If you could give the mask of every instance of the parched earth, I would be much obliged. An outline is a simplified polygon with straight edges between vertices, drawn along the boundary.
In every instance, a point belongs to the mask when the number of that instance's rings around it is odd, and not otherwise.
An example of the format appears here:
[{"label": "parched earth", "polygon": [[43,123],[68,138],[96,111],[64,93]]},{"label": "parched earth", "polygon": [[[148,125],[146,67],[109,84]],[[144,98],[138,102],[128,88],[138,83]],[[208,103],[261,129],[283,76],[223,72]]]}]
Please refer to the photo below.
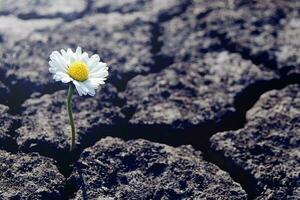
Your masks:
[{"label": "parched earth", "polygon": [[[0,0],[0,189],[0,199],[208,199],[255,199],[259,200],[284,199],[300,199],[300,19],[300,2],[293,0],[268,0],[262,1],[224,0],[74,0],[69,2],[63,0],[11,1]],[[100,89],[95,97],[73,97],[73,106],[77,132],[76,151],[69,152],[70,129],[65,104],[67,92],[64,84],[54,82],[48,70],[48,61],[51,51],[63,48],[74,48],[81,47],[90,54],[97,53],[110,68],[109,82]]]}]

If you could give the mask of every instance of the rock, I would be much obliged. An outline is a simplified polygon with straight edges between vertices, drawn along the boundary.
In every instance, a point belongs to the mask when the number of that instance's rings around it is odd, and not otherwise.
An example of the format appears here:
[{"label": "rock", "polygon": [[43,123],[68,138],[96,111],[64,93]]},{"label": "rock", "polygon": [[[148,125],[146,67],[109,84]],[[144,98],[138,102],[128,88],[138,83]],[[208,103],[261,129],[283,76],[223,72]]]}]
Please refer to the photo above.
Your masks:
[{"label": "rock", "polygon": [[118,0],[114,1],[106,0],[93,0],[92,7],[92,11],[102,13],[106,13],[115,12],[124,13],[141,12],[145,15],[150,19],[154,21],[159,20],[164,20],[172,17],[172,16],[180,14],[191,2],[190,0],[183,0],[179,1],[175,0],[166,0],[162,1],[158,0]]},{"label": "rock", "polygon": [[16,42],[27,38],[32,32],[47,28],[56,26],[63,21],[60,19],[41,19],[35,20],[37,19],[29,20],[23,20],[11,15],[7,15],[9,16],[0,16],[0,37],[1,35],[0,43],[4,43],[4,44],[8,43],[10,45],[14,45],[15,43]]},{"label": "rock", "polygon": [[13,154],[0,150],[0,199],[8,199],[6,200],[15,199],[31,199],[35,200],[40,199],[58,199],[62,198],[62,194],[64,186],[64,177],[59,172],[55,165],[53,160],[40,156],[37,154],[22,154],[24,153]]},{"label": "rock", "polygon": [[14,125],[16,125],[17,121],[17,119],[9,114],[7,113],[9,108],[8,107],[1,104],[0,105],[0,149],[6,149],[11,151],[15,151],[17,149],[16,145],[15,136],[13,130]]},{"label": "rock", "polygon": [[[248,57],[256,63],[261,63],[270,68],[275,69],[283,76],[300,72],[299,67],[299,62],[297,58],[299,50],[299,37],[300,29],[298,28],[299,14],[297,10],[300,8],[300,3],[297,1],[284,1],[278,0],[274,2],[269,0],[265,1],[247,2],[241,0],[237,1],[234,1],[230,4],[222,3],[210,5],[212,10],[206,17],[202,19],[202,26],[207,27],[207,31],[211,30],[211,36],[217,37],[222,40],[222,44],[232,51],[241,53],[244,57]],[[211,3],[205,2],[206,6]]]},{"label": "rock", "polygon": [[85,9],[87,5],[85,0],[79,0],[68,2],[61,0],[51,0],[53,1],[42,0],[36,1],[26,0],[14,2],[4,0],[0,0],[0,14],[13,14],[22,19],[45,18],[53,18],[62,17],[66,20],[67,19],[72,19],[81,14]]},{"label": "rock", "polygon": [[96,198],[107,199],[183,199],[187,198],[194,199],[246,199],[246,195],[242,188],[229,177],[229,175],[212,164],[203,161],[202,157],[200,152],[196,151],[190,146],[183,146],[176,148],[161,144],[151,142],[144,140],[133,140],[126,142],[120,139],[108,137],[100,141],[93,146],[85,150],[81,155],[79,161],[74,164],[74,170],[68,181],[75,186],[78,190],[74,199],[94,199]]},{"label": "rock", "polygon": [[283,74],[300,74],[300,67],[299,69],[300,60],[298,54],[298,53],[300,49],[300,42],[299,38],[300,34],[300,26],[299,22],[300,18],[300,15],[297,15],[297,16],[287,20],[283,26],[283,28],[278,31],[278,35],[276,47],[276,51],[273,53],[276,55],[276,59],[277,63]]},{"label": "rock", "polygon": [[278,91],[274,90],[262,95],[260,99],[252,109],[247,112],[247,123],[244,128],[234,131],[218,133],[211,138],[211,145],[214,150],[221,153],[243,169],[251,174],[257,182],[258,192],[259,194],[258,199],[298,199],[300,184],[300,153],[299,149],[300,143],[300,128],[299,124],[300,114],[300,100],[299,85],[292,85]]},{"label": "rock", "polygon": [[3,60],[0,66],[5,72],[5,78],[9,80],[19,92],[19,95],[25,99],[34,92],[50,93],[58,90],[62,84],[54,84],[48,69],[48,64],[49,56],[52,51],[70,47],[74,50],[77,46],[81,46],[84,51],[88,51],[91,56],[94,53],[98,53],[102,60],[108,63],[110,70],[110,82],[121,87],[125,84],[119,81],[140,73],[149,72],[152,61],[151,48],[151,28],[150,24],[145,22],[140,14],[121,15],[113,12],[112,14],[92,16],[39,31],[31,34],[29,38],[20,41],[13,46],[2,50],[0,57],[0,61]]},{"label": "rock", "polygon": [[[211,133],[221,130],[225,127],[237,126],[237,121],[242,120],[238,114],[243,111],[239,104],[244,94],[247,89],[256,85],[260,89],[255,89],[254,94],[258,93],[266,88],[269,82],[276,80],[278,76],[265,67],[256,65],[247,60],[243,59],[241,55],[229,52],[225,49],[217,38],[211,38],[208,31],[198,23],[199,19],[204,18],[210,13],[209,9],[195,5],[189,7],[185,13],[166,22],[161,24],[163,29],[161,37],[159,39],[163,44],[158,54],[164,58],[164,61],[157,62],[157,65],[161,64],[164,69],[158,73],[142,76],[138,76],[130,80],[123,95],[127,100],[127,107],[131,109],[132,116],[130,120],[132,130],[128,131],[131,133],[141,134],[144,138],[148,138],[151,133],[151,139],[157,138],[156,141],[165,142],[169,144],[175,144],[182,143],[199,145],[199,141],[206,141]],[[165,58],[171,58],[172,61],[169,67],[165,62]],[[174,138],[174,142],[170,142],[170,138]],[[191,137],[185,137],[187,132]],[[150,130],[146,134],[145,130]],[[202,134],[198,132],[201,130]]]},{"label": "rock", "polygon": [[243,59],[240,55],[224,50],[218,40],[209,38],[206,31],[199,27],[196,21],[197,17],[204,15],[205,10],[192,7],[182,16],[177,17],[163,24],[164,32],[160,39],[164,44],[161,50],[160,54],[174,58],[174,64],[158,73],[145,76],[140,76],[136,77],[129,82],[124,94],[127,100],[127,106],[133,107],[134,113],[129,123],[135,124],[154,125],[164,125],[185,128],[196,125],[203,124],[208,124],[213,121],[218,122],[236,112],[235,103],[236,98],[250,85],[267,81],[274,79],[276,75],[265,68],[255,65],[249,61]]},{"label": "rock", "polygon": [[250,85],[271,80],[277,76],[265,68],[255,65],[249,61],[243,59],[240,55],[226,51],[221,45],[219,40],[215,38],[210,38],[207,31],[200,26],[196,20],[208,14],[208,9],[195,5],[189,7],[184,14],[162,24],[163,33],[159,40],[164,44],[160,50],[159,54],[164,57],[173,57],[173,64],[167,68],[157,73],[144,76],[138,76],[130,80],[124,93],[124,95],[127,100],[127,106],[133,110],[133,115],[129,122],[133,125],[150,125],[153,127],[158,124],[160,130],[165,126],[169,127],[186,129],[192,126],[202,126],[207,129],[215,128],[219,122],[237,112],[235,106],[235,99]]},{"label": "rock", "polygon": [[160,54],[166,57],[174,57],[175,62],[181,62],[192,58],[196,58],[201,59],[203,54],[204,53],[217,51],[224,50],[219,40],[220,39],[210,37],[209,33],[204,26],[202,28],[200,22],[199,24],[200,19],[205,17],[209,13],[209,9],[205,7],[201,7],[194,3],[181,15],[173,18],[172,19],[161,24],[162,29],[161,31],[162,33],[158,40],[163,44],[160,50],[159,54]]},{"label": "rock", "polygon": [[[27,41],[27,39],[33,32],[40,31],[44,29],[48,29],[51,27],[56,27],[63,20],[57,19],[21,20],[14,16],[11,15],[7,16],[0,16],[0,41],[1,45],[0,54],[0,68],[1,78],[5,84],[0,83],[0,91],[1,93],[0,102],[10,106],[10,110],[18,110],[19,105],[35,91],[42,91],[41,85],[46,86],[42,84],[46,79],[50,79],[50,75],[42,78],[36,69],[41,68],[49,73],[47,67],[47,62],[48,56],[42,60],[32,56],[32,52],[30,52],[31,46],[19,46],[18,42],[22,41]],[[25,62],[29,65],[36,64],[31,70],[24,70],[24,66]],[[33,82],[28,81],[29,78],[35,76],[40,77]],[[54,90],[48,87],[43,90]],[[18,68],[21,68],[22,72],[18,73]]]},{"label": "rock", "polygon": [[[169,133],[171,135],[166,135],[167,140],[177,135],[172,131],[163,131],[164,126],[170,127],[173,129],[181,129],[185,130],[184,137],[180,132],[182,138],[180,141],[190,144],[199,143],[205,136],[197,130],[202,130],[205,134],[206,130],[211,131],[219,128],[220,123],[227,120],[232,121],[234,115],[238,112],[235,106],[236,98],[248,87],[257,83],[265,83],[277,77],[272,72],[264,70],[248,61],[242,59],[240,55],[224,51],[202,54],[202,59],[192,59],[189,61],[175,63],[166,69],[156,74],[152,74],[145,76],[137,76],[129,82],[124,94],[127,101],[127,106],[135,110],[130,120],[131,126],[150,126],[154,127],[158,126],[157,135]],[[186,134],[194,134],[187,130],[192,127],[196,127],[194,136],[188,138]],[[148,134],[155,134],[155,132]]]},{"label": "rock", "polygon": [[77,148],[74,153],[70,153],[69,148],[70,136],[71,132],[68,115],[66,109],[66,103],[67,91],[59,91],[53,94],[29,99],[22,106],[26,109],[21,115],[21,127],[16,130],[17,134],[17,143],[22,151],[29,152],[36,151],[44,155],[55,158],[56,160],[66,162],[73,158],[79,152],[85,147],[92,144],[100,138],[116,130],[117,124],[125,117],[120,113],[120,108],[116,105],[118,101],[116,90],[115,88],[109,85],[105,85],[101,91],[97,91],[97,95],[94,97],[80,97],[76,94],[73,99],[73,112],[77,134]]}]

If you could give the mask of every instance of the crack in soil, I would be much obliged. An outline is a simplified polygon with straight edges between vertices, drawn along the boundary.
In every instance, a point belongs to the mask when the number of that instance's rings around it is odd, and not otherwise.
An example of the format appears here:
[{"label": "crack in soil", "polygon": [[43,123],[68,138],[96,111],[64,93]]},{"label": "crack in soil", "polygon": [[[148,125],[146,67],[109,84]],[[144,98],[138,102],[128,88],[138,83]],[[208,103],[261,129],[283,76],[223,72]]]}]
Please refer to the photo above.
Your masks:
[{"label": "crack in soil", "polygon": [[[158,17],[158,21],[154,22],[151,22],[151,47],[150,51],[152,55],[152,59],[155,63],[146,65],[147,66],[149,67],[150,71],[148,72],[139,73],[129,72],[123,75],[121,79],[120,80],[114,79],[110,80],[113,85],[117,88],[118,92],[122,92],[126,90],[128,82],[137,76],[141,75],[144,76],[155,73],[158,73],[163,70],[167,68],[174,63],[174,56],[168,56],[162,53],[161,52],[162,47],[164,46],[164,41],[160,38],[163,36],[164,30],[163,26],[160,24],[171,20],[175,17],[178,17],[185,13],[190,6],[192,6],[192,5],[191,1],[187,1],[186,4],[182,5],[181,9],[177,12],[170,15],[161,15]],[[212,10],[208,10],[208,11],[201,14],[197,16],[198,20],[208,15],[211,11]]]},{"label": "crack in soil", "polygon": [[153,22],[150,23],[151,27],[151,31],[150,29],[151,35],[151,47],[150,51],[152,55],[153,64],[148,64],[147,67],[149,67],[149,72],[139,73],[130,73],[124,74],[121,80],[113,80],[112,84],[116,87],[119,92],[122,92],[126,89],[128,82],[134,78],[139,75],[144,75],[142,76],[148,75],[154,73],[158,73],[164,69],[165,69],[171,65],[174,61],[174,57],[171,57],[164,55],[161,54],[161,49],[164,45],[164,43],[161,39],[161,35],[162,36],[164,32],[163,28],[160,24],[170,20],[185,13],[185,12],[191,5],[191,1],[187,1],[186,3],[182,5],[180,10],[177,12],[170,14],[162,15],[158,16],[158,17],[157,21]]},{"label": "crack in soil", "polygon": [[[109,136],[121,138],[124,140],[138,139],[140,138],[155,142],[161,143],[176,147],[177,146],[191,144],[195,149],[202,150],[204,159],[208,162],[216,165],[221,169],[229,173],[229,174],[233,180],[241,185],[248,195],[248,199],[254,199],[260,194],[261,190],[257,186],[256,179],[249,172],[235,164],[234,162],[220,153],[211,149],[209,140],[211,136],[219,132],[239,129],[244,127],[246,120],[246,113],[257,101],[262,94],[274,89],[281,89],[291,84],[300,83],[300,74],[296,74],[284,78],[258,82],[251,85],[245,89],[236,97],[235,102],[236,112],[232,113],[228,113],[219,121],[221,122],[212,121],[192,126],[186,124],[188,128],[182,129],[177,129],[171,126],[165,125],[143,125],[141,124],[133,125],[128,122],[136,110],[132,109],[129,109],[125,111],[127,119],[119,123],[119,128],[113,131],[103,135],[94,137],[87,137],[82,148],[75,153],[77,154],[69,164],[68,173],[71,173],[72,168],[71,165],[77,160],[84,149],[94,145],[98,141],[102,138]],[[69,185],[68,186],[69,190],[75,192],[77,191]],[[98,130],[102,127],[97,127],[90,132],[100,131]],[[69,174],[63,174],[68,178]],[[60,166],[63,168],[67,166]],[[68,195],[71,195],[68,191]]]},{"label": "crack in soil", "polygon": [[149,69],[149,71],[140,73],[129,72],[125,74],[123,74],[121,79],[111,79],[110,82],[111,83],[117,88],[118,92],[122,92],[126,90],[128,82],[137,76],[141,75],[144,76],[154,73],[157,73],[168,67],[172,64],[173,64],[174,58],[163,55],[160,54],[160,51],[163,45],[163,43],[160,39],[163,33],[162,28],[159,24],[160,23],[153,23],[152,21],[151,26],[151,47],[150,51],[152,55],[153,64],[145,64]]},{"label": "crack in soil", "polygon": [[261,191],[257,189],[257,181],[252,174],[247,171],[239,166],[229,158],[224,156],[221,152],[209,148],[203,151],[204,160],[210,163],[214,164],[224,171],[226,171],[235,182],[240,184],[247,194],[247,198],[250,200],[254,199],[259,195]]},{"label": "crack in soil", "polygon": [[[241,185],[248,195],[249,199],[255,199],[260,193],[255,178],[248,172],[238,166],[232,161],[221,153],[211,149],[209,140],[212,135],[222,131],[236,130],[244,127],[246,122],[246,113],[258,100],[261,95],[273,89],[281,89],[291,84],[297,83],[300,84],[300,74],[293,74],[272,80],[257,82],[249,86],[236,96],[234,105],[237,110],[233,113],[227,113],[219,122],[215,121],[210,121],[193,126],[186,123],[186,129],[176,129],[173,127],[165,125],[141,125],[143,124],[132,125],[128,123],[135,111],[133,108],[125,109],[126,119],[118,122],[118,127],[96,127],[87,131],[87,137],[83,138],[80,147],[70,156],[66,154],[57,153],[51,145],[45,143],[45,148],[33,150],[45,156],[53,158],[57,161],[57,167],[67,180],[73,170],[72,166],[79,158],[81,153],[87,148],[92,146],[102,138],[109,136],[118,137],[127,140],[141,138],[156,142],[167,144],[173,146],[178,146],[190,143],[193,147],[202,151],[205,160],[216,165],[223,170],[229,173],[232,179]],[[150,66],[150,72],[142,74],[137,74],[131,73],[125,74],[121,81],[113,83],[117,88],[119,92],[124,91],[129,81],[138,75],[147,75],[153,73],[157,73],[171,65],[175,58],[165,57],[160,54],[160,50],[164,44],[160,39],[164,31],[160,24],[184,13],[190,4],[186,4],[179,13],[160,17],[158,22],[152,23],[152,27],[151,32],[152,36],[151,41],[152,45],[151,52],[153,56],[154,64]],[[261,64],[268,68],[277,69],[277,64],[275,60],[266,59],[266,51],[257,56],[251,56],[248,49],[232,42],[226,38],[226,34],[222,34],[217,32],[212,32],[210,36],[219,38],[223,47],[230,52],[235,52],[240,54],[244,59],[252,61],[255,64]],[[12,114],[17,115],[22,113],[21,104],[31,95],[21,93],[21,98],[13,96],[8,98],[8,105]],[[71,21],[82,17],[90,11],[92,1],[88,0],[88,4],[86,9],[72,18],[67,18],[61,14],[50,16],[44,18],[53,18],[62,17],[67,21]],[[2,79],[7,86],[14,91],[18,92],[22,91],[22,86],[29,84],[31,86],[35,84],[26,82],[16,85],[12,85],[8,80]],[[75,194],[76,190],[68,181],[65,186],[64,199],[67,199]],[[41,95],[54,93],[59,90],[53,86],[49,86],[42,91]],[[32,15],[17,16],[23,19],[42,18],[34,14]],[[16,123],[10,131],[12,133],[22,125]],[[14,149],[4,149],[13,153],[17,153],[17,145]],[[89,134],[97,131],[103,133],[102,135],[96,134]],[[120,108],[126,102],[119,102]]]},{"label": "crack in soil", "polygon": [[[237,119],[240,119],[240,124],[238,129],[243,128],[246,123],[246,115],[247,111],[253,107],[255,103],[259,100],[260,96],[265,93],[272,90],[279,90],[292,84],[300,84],[300,74],[292,74],[292,75],[284,77],[280,79],[275,79],[270,81],[258,82],[249,86],[244,90],[237,96],[235,101],[235,105],[237,112]],[[209,145],[208,148],[202,149],[203,154],[206,161],[213,163],[219,167],[223,170],[229,173],[233,180],[241,184],[242,188],[246,191],[249,199],[254,199],[260,195],[262,191],[262,188],[257,188],[258,186],[257,182],[252,174],[239,166],[233,162],[230,158],[226,157],[220,152],[213,150]],[[225,129],[220,131],[237,130],[237,127],[234,127],[234,120],[229,127],[224,127]],[[208,146],[210,143],[208,140]]]},{"label": "crack in soil", "polygon": [[18,119],[14,119],[12,126],[9,129],[7,133],[7,135],[11,136],[11,138],[9,138],[1,139],[1,143],[0,148],[2,150],[4,150],[11,153],[17,153],[18,151],[18,146],[16,140],[16,134],[15,130],[21,126],[20,120]]},{"label": "crack in soil", "polygon": [[[250,200],[260,195],[260,190],[256,188],[256,181],[252,175],[248,172],[235,165],[231,160],[220,153],[215,151],[210,148],[209,138],[217,132],[235,130],[243,128],[246,122],[245,116],[247,111],[254,105],[262,94],[274,89],[281,89],[291,84],[300,83],[300,74],[294,74],[282,78],[269,81],[258,82],[249,86],[236,97],[235,101],[236,113],[227,113],[220,122],[211,121],[195,126],[187,126],[188,128],[181,130],[175,129],[172,127],[164,125],[130,125],[129,121],[134,113],[134,109],[129,109],[124,111],[127,117],[126,120],[119,122],[119,127],[112,131],[103,131],[112,128],[110,127],[96,127],[87,131],[89,137],[84,138],[82,144],[71,157],[65,155],[54,151],[56,149],[46,144],[44,149],[37,149],[33,150],[44,156],[54,158],[57,162],[58,169],[67,179],[72,171],[72,164],[77,160],[84,149],[94,145],[99,140],[107,136],[119,137],[125,140],[136,139],[141,138],[156,142],[167,144],[173,146],[178,146],[186,144],[191,144],[194,148],[199,149],[203,152],[204,159],[208,162],[215,164],[223,170],[229,173],[233,180],[240,184],[247,193]],[[72,195],[76,192],[71,185],[66,184],[65,197]],[[4,149],[13,153],[17,152],[16,148],[11,149],[6,148]],[[21,125],[14,125],[10,131],[13,132]],[[97,131],[106,133],[102,135],[94,134],[89,134]],[[124,102],[119,102],[119,106],[124,105]],[[198,133],[200,129],[202,133]],[[60,154],[60,158],[56,157]],[[64,160],[67,156],[68,160]],[[16,144],[12,146],[16,147]],[[90,137],[92,135],[95,137]]]},{"label": "crack in soil", "polygon": [[[160,54],[160,50],[164,44],[160,39],[163,33],[163,29],[160,24],[182,14],[187,10],[190,5],[190,0],[186,4],[182,5],[182,7],[177,13],[173,13],[170,15],[162,15],[159,17],[157,22],[151,22],[151,52],[154,63],[148,65],[150,72],[138,73],[130,72],[123,74],[121,79],[111,79],[109,83],[113,84],[117,89],[119,93],[125,90],[129,81],[135,77],[139,75],[146,75],[154,73],[157,73],[173,64],[174,57],[169,57],[165,55]],[[9,107],[9,113],[13,115],[17,115],[22,113],[24,109],[20,106],[35,92],[39,92],[39,95],[52,94],[58,91],[67,88],[57,84],[48,84],[44,86],[36,86],[33,82],[26,80],[19,80],[19,84],[14,81],[15,77],[5,77],[5,71],[1,69],[0,74],[1,79],[5,85],[11,89],[15,93],[9,95],[6,102],[0,102]],[[93,3],[92,0],[87,0],[87,5],[81,16],[76,18],[77,19],[81,18],[88,14],[91,9]],[[40,18],[39,16],[32,15],[33,18],[28,17],[27,19]],[[24,88],[31,88],[31,91],[24,90]],[[59,16],[61,17],[68,21],[64,16]],[[75,18],[70,20],[71,21],[75,20]],[[57,19],[58,17],[52,17]],[[17,96],[13,94],[19,94]]]},{"label": "crack in soil", "polygon": [[[300,74],[294,74],[280,79],[276,79],[269,81],[258,82],[251,85],[242,91],[236,98],[235,102],[236,112],[234,113],[229,113],[219,122],[212,121],[194,126],[190,126],[184,130],[180,129],[174,129],[173,127],[165,125],[132,125],[128,123],[135,111],[133,108],[126,111],[127,118],[123,121],[118,122],[118,127],[112,130],[111,127],[96,127],[87,131],[89,133],[100,132],[105,133],[101,135],[97,134],[85,134],[90,137],[85,137],[79,148],[74,152],[72,156],[56,152],[55,153],[55,148],[48,144],[42,145],[46,148],[40,149],[34,149],[31,151],[35,151],[46,157],[50,157],[57,161],[57,166],[60,171],[67,179],[73,170],[72,166],[79,158],[81,153],[87,148],[93,145],[102,138],[107,136],[118,137],[127,140],[142,138],[155,142],[167,144],[175,147],[180,145],[191,144],[194,148],[202,151],[205,160],[216,165],[223,170],[229,173],[233,180],[240,184],[247,193],[250,200],[253,199],[260,194],[260,190],[256,188],[257,186],[256,181],[252,175],[248,172],[233,163],[231,160],[220,153],[215,151],[210,148],[209,138],[217,132],[235,130],[244,127],[246,122],[245,117],[246,113],[256,102],[263,93],[275,89],[281,89],[291,84],[300,83]],[[65,186],[64,196],[67,197],[72,196],[76,191],[68,182]],[[20,125],[20,124],[14,127],[11,131],[15,131]],[[11,153],[16,153],[16,150],[12,150]],[[119,102],[120,106],[125,102]]]},{"label": "crack in soil", "polygon": [[[262,65],[268,68],[273,70],[277,70],[278,68],[278,64],[276,60],[273,56],[268,53],[268,50],[260,51],[257,53],[253,54],[249,53],[251,52],[251,48],[240,44],[237,42],[232,41],[230,37],[227,36],[227,32],[221,32],[217,30],[213,30],[209,32],[211,38],[218,38],[221,43],[221,44],[227,51],[240,54],[245,60],[248,60],[257,65]],[[273,26],[276,31],[272,32],[272,36],[273,35],[275,40],[277,39],[278,35],[277,29],[278,30],[283,26],[280,22],[281,20],[286,18],[286,14],[284,10],[283,10],[279,8],[276,10],[276,14],[269,19],[269,24],[267,25]],[[204,23],[203,26],[205,27],[210,26]]]},{"label": "crack in soil", "polygon": [[221,43],[222,47],[226,50],[232,53],[238,53],[243,59],[248,60],[255,64],[256,65],[262,65],[270,69],[275,70],[277,69],[277,63],[275,59],[273,58],[269,58],[269,54],[267,50],[266,51],[262,51],[257,54],[251,55],[250,50],[251,52],[250,48],[244,47],[244,46],[234,42],[229,38],[227,37],[226,33],[220,33],[216,31],[211,31],[209,35],[213,38],[218,38]]}]

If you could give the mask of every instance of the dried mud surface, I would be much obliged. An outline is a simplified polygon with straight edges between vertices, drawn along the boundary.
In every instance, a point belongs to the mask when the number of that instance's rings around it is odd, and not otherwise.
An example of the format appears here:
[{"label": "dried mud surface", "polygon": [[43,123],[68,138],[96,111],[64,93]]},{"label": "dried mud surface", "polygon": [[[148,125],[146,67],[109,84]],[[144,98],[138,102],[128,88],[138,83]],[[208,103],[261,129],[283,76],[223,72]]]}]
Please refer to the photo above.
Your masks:
[{"label": "dried mud surface", "polygon": [[[67,3],[63,0],[47,1],[0,1],[0,184],[0,199],[225,199],[300,199],[300,131],[299,127],[300,109],[299,101],[300,65],[300,28],[299,2],[291,0],[246,1],[242,0],[227,1],[217,0],[149,0],[75,0]],[[109,83],[104,85],[95,97],[80,97],[76,94],[73,100],[74,115],[78,132],[76,151],[69,153],[69,127],[65,104],[67,86],[53,81],[48,70],[48,57],[53,50],[81,47],[90,54],[97,53],[110,67]]]},{"label": "dried mud surface", "polygon": [[106,138],[101,140],[92,147],[87,149],[82,153],[80,158],[74,165],[74,170],[69,179],[70,183],[79,188],[74,199],[116,198],[119,199],[183,199],[187,198],[194,199],[219,199],[246,199],[246,194],[239,184],[233,182],[229,175],[210,163],[203,161],[201,153],[196,151],[190,146],[183,146],[176,148],[161,144],[151,142],[144,140],[133,140],[126,142],[120,139],[112,138]]}]

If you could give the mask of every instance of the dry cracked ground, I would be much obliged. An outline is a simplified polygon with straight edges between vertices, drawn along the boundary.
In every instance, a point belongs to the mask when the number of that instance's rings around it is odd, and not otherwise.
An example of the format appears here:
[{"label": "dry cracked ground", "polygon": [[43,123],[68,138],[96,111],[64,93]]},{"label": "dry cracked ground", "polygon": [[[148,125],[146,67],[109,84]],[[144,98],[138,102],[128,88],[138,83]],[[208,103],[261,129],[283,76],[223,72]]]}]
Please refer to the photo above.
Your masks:
[{"label": "dry cracked ground", "polygon": [[[0,0],[0,189],[0,199],[6,200],[29,199],[229,199],[255,199],[259,200],[284,199],[300,199],[300,2],[295,0],[266,0],[262,1],[230,0],[78,0],[71,1],[59,0]],[[53,81],[48,71],[48,57],[52,50],[80,46],[91,54],[96,52],[110,67],[110,76],[108,82],[93,98],[75,96],[73,100],[74,113],[78,132],[77,149],[69,153],[69,128],[65,105],[66,87]]]}]

